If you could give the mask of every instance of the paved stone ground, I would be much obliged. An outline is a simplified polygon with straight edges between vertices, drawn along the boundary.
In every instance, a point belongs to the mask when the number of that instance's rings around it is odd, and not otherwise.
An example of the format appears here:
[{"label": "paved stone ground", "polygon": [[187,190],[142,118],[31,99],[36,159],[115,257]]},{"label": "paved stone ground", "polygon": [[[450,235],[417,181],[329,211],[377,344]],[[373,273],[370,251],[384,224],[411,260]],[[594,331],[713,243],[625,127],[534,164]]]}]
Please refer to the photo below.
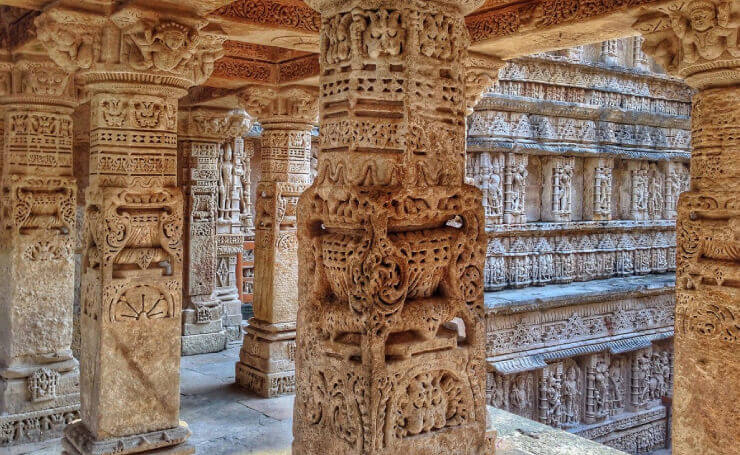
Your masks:
[{"label": "paved stone ground", "polygon": [[[240,343],[231,346],[225,351],[218,353],[183,357],[181,363],[181,419],[188,423],[193,434],[188,442],[196,446],[197,455],[240,455],[244,454],[265,455],[289,454],[292,437],[292,415],[293,395],[272,399],[264,399],[248,393],[235,385],[234,369],[239,353]],[[59,455],[61,448],[59,441],[55,441],[43,447],[32,450],[13,451],[10,455],[30,454],[37,455]],[[4,455],[1,448],[0,455]]]}]

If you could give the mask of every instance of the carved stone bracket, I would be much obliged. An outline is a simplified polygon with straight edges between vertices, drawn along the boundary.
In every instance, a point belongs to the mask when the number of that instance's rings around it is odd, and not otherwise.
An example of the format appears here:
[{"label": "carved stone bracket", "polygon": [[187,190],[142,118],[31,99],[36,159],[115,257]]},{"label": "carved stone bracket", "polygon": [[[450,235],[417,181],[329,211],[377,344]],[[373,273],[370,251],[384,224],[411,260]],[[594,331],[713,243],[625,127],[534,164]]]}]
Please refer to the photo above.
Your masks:
[{"label": "carved stone bracket", "polygon": [[251,116],[259,120],[261,124],[270,123],[293,123],[316,124],[318,120],[318,91],[312,87],[302,86],[269,86],[256,85],[243,88],[241,95],[244,107]]},{"label": "carved stone bracket", "polygon": [[505,63],[503,60],[485,55],[470,52],[465,63],[466,106],[466,111],[467,115],[472,114],[475,106],[480,100],[485,92],[498,78],[498,71]]},{"label": "carved stone bracket", "polygon": [[[144,72],[151,76],[171,77],[170,82],[186,87],[204,82],[211,74],[216,60],[223,56],[222,45],[226,38],[218,27],[213,26],[198,16],[181,14],[173,16],[156,11],[129,5],[118,9],[109,16],[54,6],[48,9],[35,20],[39,39],[46,47],[52,59],[68,71],[86,70],[90,72],[110,71]],[[113,47],[108,37],[112,31],[121,45]]]}]

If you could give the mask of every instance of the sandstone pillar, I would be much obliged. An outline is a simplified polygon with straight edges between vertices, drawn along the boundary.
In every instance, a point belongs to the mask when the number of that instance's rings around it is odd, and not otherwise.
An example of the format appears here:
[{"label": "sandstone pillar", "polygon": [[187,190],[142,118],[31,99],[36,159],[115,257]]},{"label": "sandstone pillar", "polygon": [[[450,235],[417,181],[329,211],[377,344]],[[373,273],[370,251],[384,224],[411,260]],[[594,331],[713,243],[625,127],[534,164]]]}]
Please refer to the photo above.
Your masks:
[{"label": "sandstone pillar", "polygon": [[0,170],[2,231],[0,235],[0,388],[0,447],[44,440],[60,436],[65,425],[78,417],[79,401],[79,368],[71,352],[75,265],[74,258],[76,193],[77,189],[72,170],[72,113],[75,105],[73,81],[69,74],[51,62],[16,56],[13,62],[0,62],[0,110],[4,127],[4,140],[0,140],[1,157]]},{"label": "sandstone pillar", "polygon": [[298,269],[296,229],[296,204],[300,195],[310,184],[311,132],[318,113],[318,92],[313,88],[293,86],[280,88],[254,87],[246,89],[244,97],[250,114],[255,115],[262,125],[261,152],[261,176],[257,187],[255,228],[254,317],[249,321],[236,370],[237,383],[262,396],[269,397],[295,392],[294,360],[295,356],[295,324],[298,302]]},{"label": "sandstone pillar", "polygon": [[486,442],[483,276],[486,240],[481,192],[465,182],[465,61],[469,39],[462,16],[481,4],[477,1],[402,2],[359,0],[308,0],[308,4],[321,12],[320,150],[317,179],[301,196],[298,206],[299,306],[297,324],[296,391],[293,450],[295,454],[481,454],[493,451]]},{"label": "sandstone pillar", "polygon": [[740,413],[740,358],[738,354],[740,331],[738,320],[740,313],[740,170],[740,52],[738,46],[739,21],[736,3],[712,0],[696,0],[688,2],[675,2],[642,16],[634,26],[645,36],[644,50],[655,57],[668,72],[683,78],[698,91],[693,100],[691,176],[690,188],[679,197],[677,227],[677,289],[675,348],[675,374],[673,408],[673,453],[735,454],[738,445],[737,418]]},{"label": "sandstone pillar", "polygon": [[81,422],[66,427],[62,450],[69,455],[148,453],[191,453],[195,450],[185,443],[190,431],[179,420],[179,374],[182,294],[183,232],[183,196],[177,184],[177,124],[178,98],[184,96],[187,88],[206,79],[219,55],[223,38],[210,29],[202,18],[182,12],[158,12],[129,4],[99,13],[52,7],[36,19],[38,36],[56,62],[66,68],[79,69],[77,76],[90,96],[90,179],[86,199],[81,315]]},{"label": "sandstone pillar", "polygon": [[[178,143],[182,163],[181,184],[186,195],[185,238],[185,257],[182,354],[187,355],[221,351],[226,348],[227,336],[224,326],[224,306],[216,295],[217,243],[216,226],[220,176],[219,160],[223,152],[224,143],[247,134],[250,124],[244,111],[213,108],[188,108],[180,110]],[[232,174],[227,182],[231,183],[236,175],[234,168],[230,168]]]}]

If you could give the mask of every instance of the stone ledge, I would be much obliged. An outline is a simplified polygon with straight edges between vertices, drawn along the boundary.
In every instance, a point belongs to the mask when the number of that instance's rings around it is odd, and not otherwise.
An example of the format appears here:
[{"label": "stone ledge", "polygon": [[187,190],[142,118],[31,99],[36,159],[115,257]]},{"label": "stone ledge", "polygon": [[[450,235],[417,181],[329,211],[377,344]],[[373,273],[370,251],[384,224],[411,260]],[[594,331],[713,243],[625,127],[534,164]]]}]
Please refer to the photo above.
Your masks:
[{"label": "stone ledge", "polygon": [[595,303],[603,301],[672,293],[675,289],[675,273],[665,273],[612,278],[564,284],[552,284],[540,287],[532,287],[485,292],[485,307],[488,315],[505,315],[554,308],[566,305],[573,305]]},{"label": "stone ledge", "polygon": [[567,432],[550,427],[496,408],[488,407],[490,422],[497,432],[495,447],[495,455],[626,455],[624,452],[602,445]]}]

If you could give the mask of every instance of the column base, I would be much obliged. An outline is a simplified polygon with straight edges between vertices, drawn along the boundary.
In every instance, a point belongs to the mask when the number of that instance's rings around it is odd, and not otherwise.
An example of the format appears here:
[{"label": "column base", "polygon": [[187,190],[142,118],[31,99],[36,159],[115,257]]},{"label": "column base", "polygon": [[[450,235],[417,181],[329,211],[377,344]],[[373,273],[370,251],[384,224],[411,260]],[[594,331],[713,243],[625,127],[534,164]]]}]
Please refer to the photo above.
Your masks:
[{"label": "column base", "polygon": [[201,305],[197,310],[190,308],[183,310],[183,321],[182,344],[181,351],[183,356],[218,352],[226,349],[227,339],[227,334],[223,324],[223,307],[221,303],[217,301],[211,306]]},{"label": "column base", "polygon": [[102,440],[95,440],[94,436],[89,432],[82,422],[79,421],[68,426],[64,433],[62,441],[62,455],[124,455],[128,454],[151,455],[190,455],[195,453],[195,447],[185,441],[191,434],[186,424],[182,421],[179,427],[147,433]]},{"label": "column base", "polygon": [[240,360],[236,365],[236,382],[244,388],[264,397],[273,397],[295,393],[295,322],[271,324],[251,318],[246,328],[246,332],[240,354]]},{"label": "column base", "polygon": [[221,302],[223,310],[223,325],[225,332],[227,342],[238,341],[242,335],[241,324],[242,326],[242,318],[241,307],[242,303],[239,299],[238,290],[234,286],[223,288],[217,288],[216,293],[217,298]]},{"label": "column base", "polygon": [[80,395],[79,390],[79,374],[78,363],[71,355],[71,351],[63,351],[55,354],[56,362],[16,365],[11,368],[0,369],[0,447],[13,446],[40,442],[60,437],[66,425],[79,418]]},{"label": "column base", "polygon": [[42,410],[10,415],[0,415],[0,448],[37,443],[58,438],[62,435],[67,425],[79,418],[79,404],[58,407]]}]

